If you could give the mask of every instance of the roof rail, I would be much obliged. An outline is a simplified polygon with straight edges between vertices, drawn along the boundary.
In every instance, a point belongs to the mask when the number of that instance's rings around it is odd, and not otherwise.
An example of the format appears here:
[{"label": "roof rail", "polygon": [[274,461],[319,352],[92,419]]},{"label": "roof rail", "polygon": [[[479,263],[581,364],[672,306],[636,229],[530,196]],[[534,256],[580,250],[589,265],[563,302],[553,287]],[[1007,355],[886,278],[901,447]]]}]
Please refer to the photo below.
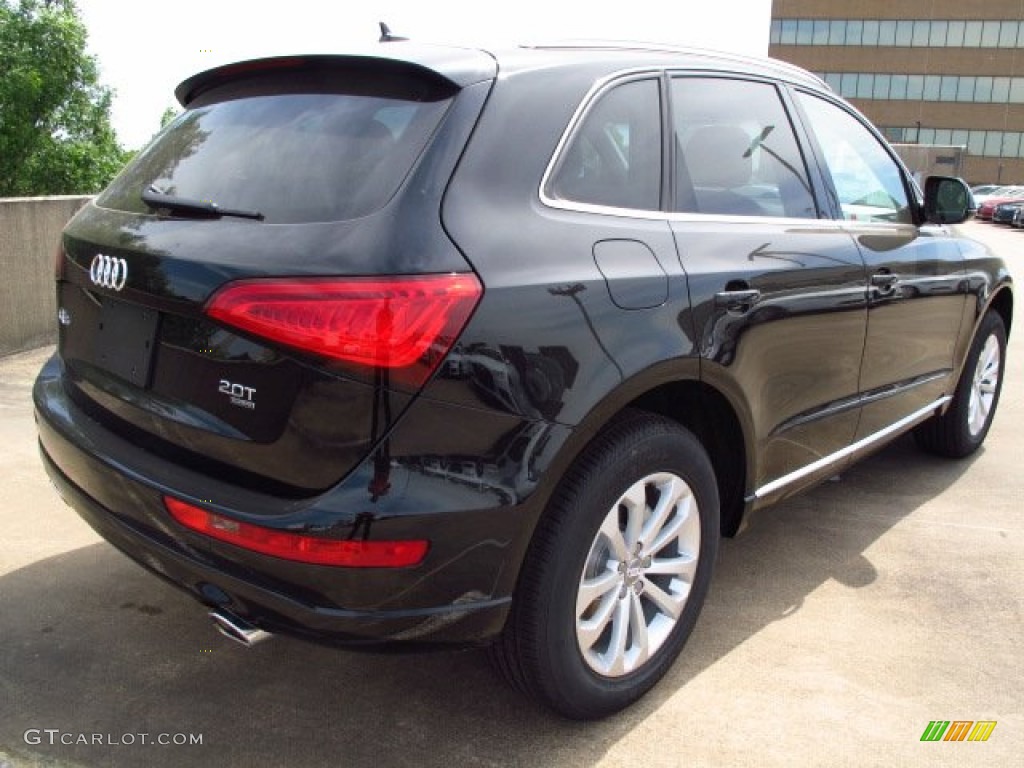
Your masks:
[{"label": "roof rail", "polygon": [[568,39],[532,44],[524,44],[520,47],[544,50],[612,50],[663,53],[676,53],[699,57],[745,64],[754,64],[768,67],[779,73],[786,74],[792,79],[812,83],[817,86],[828,88],[824,80],[809,71],[787,62],[765,56],[756,56],[696,47],[651,42],[597,39]]}]

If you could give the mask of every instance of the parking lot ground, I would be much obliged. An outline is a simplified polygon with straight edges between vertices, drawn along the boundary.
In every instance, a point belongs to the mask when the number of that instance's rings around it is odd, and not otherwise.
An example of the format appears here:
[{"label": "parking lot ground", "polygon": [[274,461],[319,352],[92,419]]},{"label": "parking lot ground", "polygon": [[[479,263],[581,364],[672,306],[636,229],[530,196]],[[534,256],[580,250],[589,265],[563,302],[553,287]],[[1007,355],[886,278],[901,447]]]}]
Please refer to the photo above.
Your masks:
[{"label": "parking lot ground", "polygon": [[[1024,755],[1024,469],[1024,328],[1017,328],[1011,340],[1000,409],[984,449],[966,461],[951,462],[920,454],[909,439],[900,440],[839,478],[758,515],[740,538],[724,541],[707,607],[683,655],[657,689],[631,709],[601,723],[570,723],[552,717],[511,692],[492,674],[481,651],[404,655],[369,655],[321,648],[279,636],[248,650],[219,637],[195,602],[148,575],[95,535],[51,490],[37,457],[30,397],[32,377],[51,349],[0,359],[0,689],[0,768],[15,766],[438,766],[1012,766]],[[997,722],[986,742],[921,742],[922,733],[932,720]],[[1024,233],[969,223],[964,229],[991,243],[1024,277]],[[144,744],[151,741],[201,738],[201,744]]]}]

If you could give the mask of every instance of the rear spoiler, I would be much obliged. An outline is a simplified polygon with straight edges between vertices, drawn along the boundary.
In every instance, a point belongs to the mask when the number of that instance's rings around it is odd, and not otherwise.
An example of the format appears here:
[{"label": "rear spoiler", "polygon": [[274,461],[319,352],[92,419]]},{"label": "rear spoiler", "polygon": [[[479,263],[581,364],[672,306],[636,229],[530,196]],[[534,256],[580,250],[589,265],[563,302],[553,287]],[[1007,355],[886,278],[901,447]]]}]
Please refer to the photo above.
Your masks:
[{"label": "rear spoiler", "polygon": [[175,95],[182,107],[188,107],[205,92],[226,84],[255,78],[287,81],[293,75],[332,75],[321,82],[326,86],[338,81],[337,75],[346,72],[356,76],[349,79],[349,85],[369,74],[389,76],[394,79],[416,82],[425,87],[427,92],[437,91],[450,93],[474,83],[493,79],[497,73],[497,63],[491,55],[481,50],[391,42],[379,45],[373,53],[362,52],[346,55],[319,55],[275,57],[243,61],[222,66],[199,73],[183,81],[175,90]]}]

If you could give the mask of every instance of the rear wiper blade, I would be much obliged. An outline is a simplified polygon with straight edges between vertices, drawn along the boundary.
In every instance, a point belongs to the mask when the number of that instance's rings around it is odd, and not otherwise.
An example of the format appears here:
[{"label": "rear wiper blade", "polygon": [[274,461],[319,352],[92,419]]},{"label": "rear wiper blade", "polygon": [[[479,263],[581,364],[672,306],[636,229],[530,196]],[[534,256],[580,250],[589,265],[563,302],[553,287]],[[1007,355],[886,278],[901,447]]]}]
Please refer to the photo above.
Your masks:
[{"label": "rear wiper blade", "polygon": [[198,218],[218,218],[226,216],[258,220],[262,220],[266,217],[260,212],[227,208],[212,202],[165,194],[153,185],[142,192],[141,199],[149,206],[155,209],[165,209],[174,213],[178,213]]}]

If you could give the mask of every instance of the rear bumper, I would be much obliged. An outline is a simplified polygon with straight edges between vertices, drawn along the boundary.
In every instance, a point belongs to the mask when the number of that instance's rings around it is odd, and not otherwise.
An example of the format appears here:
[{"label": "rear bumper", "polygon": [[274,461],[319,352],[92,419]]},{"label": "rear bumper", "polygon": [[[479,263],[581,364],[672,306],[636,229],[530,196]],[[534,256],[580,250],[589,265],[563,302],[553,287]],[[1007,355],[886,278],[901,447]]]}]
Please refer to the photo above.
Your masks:
[{"label": "rear bumper", "polygon": [[[529,500],[511,504],[512,498],[482,484],[455,483],[450,476],[403,477],[401,462],[395,462],[391,482],[399,491],[388,496],[375,515],[366,511],[366,477],[360,473],[313,501],[275,500],[223,485],[140,451],[78,409],[60,384],[60,362],[55,358],[42,370],[33,393],[43,464],[62,497],[104,538],[141,565],[192,595],[201,603],[230,612],[260,628],[322,642],[347,645],[402,643],[426,645],[479,645],[501,632],[510,606],[512,585],[535,518]],[[324,532],[340,537],[361,524],[373,538],[428,538],[432,545],[425,561],[415,568],[339,568],[284,561],[200,536],[179,526],[162,506],[166,493],[262,524]],[[255,515],[237,510],[259,510]]]},{"label": "rear bumper", "polygon": [[305,603],[287,595],[263,588],[192,558],[153,538],[103,507],[73,484],[41,448],[45,469],[64,500],[101,536],[146,569],[187,592],[203,604],[229,611],[268,631],[302,637],[306,639],[343,645],[376,644],[399,641],[443,644],[480,642],[499,631],[505,619],[511,598],[469,601],[465,604],[423,609],[380,611],[357,611]]}]

